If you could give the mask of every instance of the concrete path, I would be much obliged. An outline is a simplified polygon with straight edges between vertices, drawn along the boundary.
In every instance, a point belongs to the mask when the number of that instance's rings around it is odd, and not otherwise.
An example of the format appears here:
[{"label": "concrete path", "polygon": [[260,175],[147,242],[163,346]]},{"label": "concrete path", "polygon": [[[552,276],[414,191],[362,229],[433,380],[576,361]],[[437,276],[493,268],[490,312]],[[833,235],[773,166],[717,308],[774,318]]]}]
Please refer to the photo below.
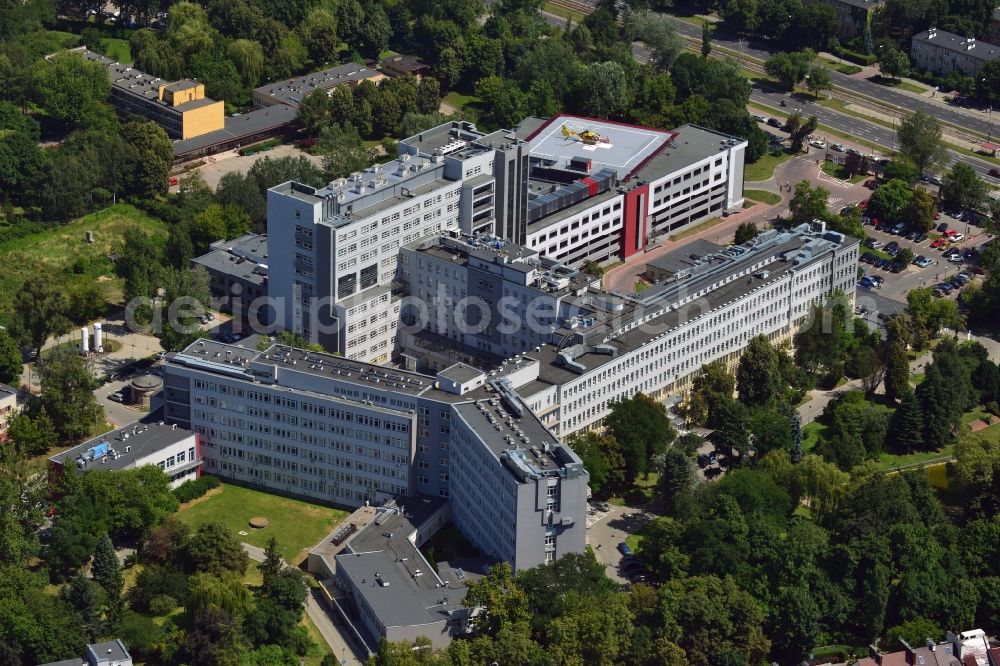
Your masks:
[{"label": "concrete path", "polygon": [[[318,592],[310,588],[306,599],[305,606],[306,613],[327,644],[333,655],[339,659],[342,666],[363,666],[364,662],[358,659],[335,625],[325,607],[325,603]],[[242,541],[241,545],[252,561],[261,562],[265,560],[265,550],[261,548]],[[286,561],[282,560],[283,567],[291,567]]]}]

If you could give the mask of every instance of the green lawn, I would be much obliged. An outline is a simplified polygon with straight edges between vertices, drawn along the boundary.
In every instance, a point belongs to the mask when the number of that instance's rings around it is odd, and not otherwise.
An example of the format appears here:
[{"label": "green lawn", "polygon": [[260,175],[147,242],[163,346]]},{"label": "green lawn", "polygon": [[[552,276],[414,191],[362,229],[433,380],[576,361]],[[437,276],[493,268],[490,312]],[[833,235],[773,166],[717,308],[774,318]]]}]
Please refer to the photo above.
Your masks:
[{"label": "green lawn", "polygon": [[814,448],[822,436],[824,436],[827,430],[827,426],[817,421],[813,421],[803,426],[802,431],[803,438],[802,441],[803,452],[807,452]]},{"label": "green lawn", "polygon": [[770,179],[773,176],[775,168],[792,157],[790,153],[785,152],[775,155],[768,152],[755,162],[745,166],[744,176],[746,182],[763,181]]},{"label": "green lawn", "polygon": [[[35,275],[48,275],[67,287],[77,283],[98,281],[106,284],[105,296],[110,302],[121,298],[117,279],[113,278],[113,267],[108,255],[113,245],[119,242],[126,228],[135,227],[164,240],[168,232],[164,223],[127,204],[117,204],[97,213],[23,237],[0,243],[0,313],[9,312],[13,297],[28,277]],[[94,243],[85,242],[85,231],[94,231]]]},{"label": "green lawn", "polygon": [[862,174],[857,174],[852,176],[844,166],[840,165],[824,160],[821,168],[826,174],[838,179],[847,181],[853,184],[860,182],[866,179],[868,175]]},{"label": "green lawn", "polygon": [[571,19],[575,23],[581,22],[585,17],[585,15],[577,11],[549,2],[545,2],[542,9],[548,13],[559,17]]},{"label": "green lawn", "polygon": [[[271,536],[277,540],[281,555],[290,562],[299,563],[307,551],[350,514],[344,511],[229,484],[223,484],[220,490],[179,510],[178,518],[193,527],[209,522],[224,522],[236,532],[247,532],[239,535],[240,539],[256,546],[265,547]],[[270,524],[267,528],[256,530],[249,527],[248,520],[255,516],[262,516],[268,519]]]},{"label": "green lawn", "polygon": [[304,658],[303,666],[319,666],[323,659],[327,654],[331,654],[331,650],[329,646],[307,614],[304,614],[300,624],[305,627],[308,634],[314,644],[309,650]]},{"label": "green lawn", "polygon": [[105,55],[125,65],[131,65],[133,61],[128,41],[123,39],[111,38],[105,38]]},{"label": "green lawn", "polygon": [[456,91],[451,91],[443,98],[443,102],[457,109],[461,109],[467,105],[480,103],[483,100],[472,94],[467,94]]},{"label": "green lawn", "polygon": [[744,196],[748,199],[768,205],[774,205],[780,203],[781,199],[780,195],[769,191],[763,190],[748,189],[744,191]]}]

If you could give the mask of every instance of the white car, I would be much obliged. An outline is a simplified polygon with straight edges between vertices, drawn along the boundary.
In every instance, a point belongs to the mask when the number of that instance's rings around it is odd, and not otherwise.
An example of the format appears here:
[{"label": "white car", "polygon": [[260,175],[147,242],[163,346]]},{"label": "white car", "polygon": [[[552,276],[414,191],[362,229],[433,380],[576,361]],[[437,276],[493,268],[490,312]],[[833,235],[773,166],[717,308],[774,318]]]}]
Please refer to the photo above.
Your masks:
[{"label": "white car", "polygon": [[846,149],[844,145],[837,143],[835,143],[830,146],[831,150],[838,152],[845,152]]},{"label": "white car", "polygon": [[820,140],[813,140],[808,143],[815,148],[822,149],[826,147],[826,143]]},{"label": "white car", "polygon": [[948,236],[948,240],[955,243],[963,241],[965,237],[963,233],[955,233]]},{"label": "white car", "polygon": [[768,117],[762,115],[756,114],[754,114],[753,117],[756,121],[763,123],[767,123],[768,119]]}]

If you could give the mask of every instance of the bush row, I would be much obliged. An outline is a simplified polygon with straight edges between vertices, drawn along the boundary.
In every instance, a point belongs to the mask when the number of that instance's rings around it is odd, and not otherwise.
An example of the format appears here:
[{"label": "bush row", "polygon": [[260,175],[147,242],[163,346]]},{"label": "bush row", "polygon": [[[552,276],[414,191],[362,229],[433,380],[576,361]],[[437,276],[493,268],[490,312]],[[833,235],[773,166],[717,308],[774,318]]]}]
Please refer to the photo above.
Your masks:
[{"label": "bush row", "polygon": [[867,66],[875,64],[878,58],[874,55],[868,55],[855,52],[838,45],[832,49],[833,53],[839,57],[848,60],[857,64]]},{"label": "bush row", "polygon": [[220,482],[217,477],[209,475],[204,475],[195,480],[186,482],[172,491],[180,503],[188,502],[202,496],[210,490],[219,486]]}]

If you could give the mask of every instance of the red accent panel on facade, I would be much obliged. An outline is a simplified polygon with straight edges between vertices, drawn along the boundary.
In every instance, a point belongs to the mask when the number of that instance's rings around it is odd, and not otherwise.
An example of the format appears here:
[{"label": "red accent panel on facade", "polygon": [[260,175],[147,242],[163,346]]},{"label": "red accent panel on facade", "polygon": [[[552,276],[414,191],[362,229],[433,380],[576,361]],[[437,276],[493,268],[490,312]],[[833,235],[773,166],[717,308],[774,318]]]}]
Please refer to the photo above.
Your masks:
[{"label": "red accent panel on facade", "polygon": [[[202,460],[201,451],[201,436],[199,433],[195,433],[195,460]],[[201,477],[203,464],[196,467],[196,479]]]},{"label": "red accent panel on facade", "polygon": [[589,177],[584,177],[580,182],[588,186],[588,196],[595,196],[598,192],[598,184]]},{"label": "red accent panel on facade", "polygon": [[649,187],[647,183],[626,193],[624,202],[621,256],[626,258],[645,250],[646,230],[646,220],[648,212],[648,201]]}]

